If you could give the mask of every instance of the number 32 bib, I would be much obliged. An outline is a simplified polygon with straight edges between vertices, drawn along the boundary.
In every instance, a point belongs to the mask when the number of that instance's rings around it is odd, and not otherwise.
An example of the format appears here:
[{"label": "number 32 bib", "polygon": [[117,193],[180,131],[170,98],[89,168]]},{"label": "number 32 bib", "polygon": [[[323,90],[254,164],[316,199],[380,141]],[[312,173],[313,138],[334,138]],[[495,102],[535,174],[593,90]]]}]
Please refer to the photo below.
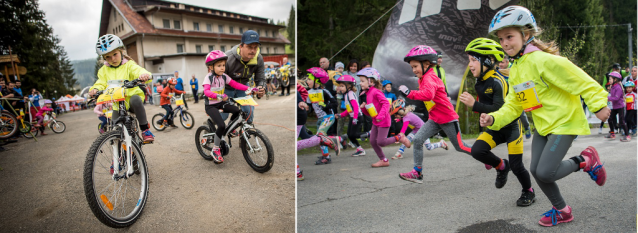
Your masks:
[{"label": "number 32 bib", "polygon": [[542,107],[542,103],[540,102],[535,86],[535,82],[529,81],[513,86],[517,99],[522,106],[525,112],[529,112]]}]

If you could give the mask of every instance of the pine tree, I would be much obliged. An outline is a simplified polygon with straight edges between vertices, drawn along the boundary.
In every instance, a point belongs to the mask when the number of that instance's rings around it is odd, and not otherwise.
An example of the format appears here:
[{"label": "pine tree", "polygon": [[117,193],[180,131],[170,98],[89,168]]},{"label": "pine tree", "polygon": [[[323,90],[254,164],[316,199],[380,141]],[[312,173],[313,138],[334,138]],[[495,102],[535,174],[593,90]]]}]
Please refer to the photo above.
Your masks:
[{"label": "pine tree", "polygon": [[286,29],[288,36],[288,40],[291,42],[290,47],[290,48],[294,50],[295,48],[295,38],[296,34],[295,25],[296,20],[295,17],[295,11],[294,6],[291,6],[291,9],[288,21],[288,25]]}]

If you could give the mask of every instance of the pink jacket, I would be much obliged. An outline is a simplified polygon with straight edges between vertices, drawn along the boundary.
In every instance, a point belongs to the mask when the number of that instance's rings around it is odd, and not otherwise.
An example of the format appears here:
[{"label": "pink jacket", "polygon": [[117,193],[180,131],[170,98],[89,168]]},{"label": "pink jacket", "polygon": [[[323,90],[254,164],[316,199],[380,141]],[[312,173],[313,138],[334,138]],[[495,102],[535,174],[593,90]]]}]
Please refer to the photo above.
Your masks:
[{"label": "pink jacket", "polygon": [[[371,88],[367,91],[366,98],[366,104],[373,104],[377,111],[378,115],[375,117],[373,117],[372,124],[378,127],[390,127],[391,120],[389,113],[390,105],[384,94],[379,90],[374,87],[369,87]],[[370,116],[367,110],[364,105],[360,106],[362,112],[366,115]]]},{"label": "pink jacket", "polygon": [[94,107],[94,112],[100,116],[104,115],[105,114],[101,111],[106,108],[107,109],[109,109],[112,105],[112,103],[108,103],[106,104],[100,104],[96,105],[95,109]]},{"label": "pink jacket", "polygon": [[433,101],[435,104],[429,113],[429,119],[432,119],[435,123],[440,124],[448,123],[459,118],[447,96],[444,85],[440,78],[437,77],[433,69],[429,69],[419,80],[419,90],[412,90],[407,97],[410,99],[422,101]]},{"label": "pink jacket", "polygon": [[54,110],[45,106],[42,106],[39,110],[37,114],[35,115],[37,116],[41,116],[43,115],[45,111],[52,111]]},{"label": "pink jacket", "polygon": [[359,109],[360,107],[355,98],[347,98],[347,96],[353,96],[356,94],[352,91],[349,91],[344,97],[344,101],[346,99],[350,99],[349,103],[345,103],[348,104],[349,104],[352,110],[352,113],[350,113],[346,111],[342,111],[342,112],[340,115],[342,118],[347,116],[348,115],[354,119],[358,119],[359,113]]},{"label": "pink jacket", "polygon": [[[217,98],[217,94],[210,90],[212,85],[212,87],[224,87],[226,84],[233,88],[242,91],[246,91],[249,87],[235,81],[229,77],[225,74],[222,75],[226,77],[214,75],[210,72],[205,78],[203,86],[204,90],[204,95],[210,98],[215,99]],[[209,100],[209,105],[218,103],[221,101],[213,100]],[[211,83],[211,79],[213,79],[212,81]]]}]

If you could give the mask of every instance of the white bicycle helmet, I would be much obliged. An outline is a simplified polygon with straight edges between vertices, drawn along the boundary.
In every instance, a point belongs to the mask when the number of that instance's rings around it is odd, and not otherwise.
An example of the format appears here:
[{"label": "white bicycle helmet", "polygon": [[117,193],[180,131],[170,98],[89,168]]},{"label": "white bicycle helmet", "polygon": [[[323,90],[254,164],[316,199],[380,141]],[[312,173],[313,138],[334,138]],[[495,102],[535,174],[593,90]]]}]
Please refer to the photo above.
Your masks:
[{"label": "white bicycle helmet", "polygon": [[533,15],[527,8],[520,6],[509,6],[499,11],[493,18],[491,22],[488,30],[489,34],[493,34],[497,31],[503,28],[513,26],[518,26],[526,28],[530,28],[534,30],[534,32],[538,32],[537,24]]},{"label": "white bicycle helmet", "polygon": [[102,36],[98,39],[96,46],[96,50],[97,54],[101,56],[121,47],[122,47],[123,49],[124,45],[122,41],[119,37],[111,34],[107,34]]}]

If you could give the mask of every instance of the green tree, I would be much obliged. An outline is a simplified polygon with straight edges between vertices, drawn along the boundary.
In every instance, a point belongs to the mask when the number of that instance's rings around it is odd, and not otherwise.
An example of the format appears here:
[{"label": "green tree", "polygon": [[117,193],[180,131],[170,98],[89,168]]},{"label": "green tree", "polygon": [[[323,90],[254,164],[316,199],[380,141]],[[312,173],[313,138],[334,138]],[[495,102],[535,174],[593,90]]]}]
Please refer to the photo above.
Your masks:
[{"label": "green tree", "polygon": [[295,16],[295,11],[294,6],[291,6],[290,14],[288,20],[288,25],[286,29],[288,36],[288,40],[291,42],[290,47],[290,48],[294,50],[295,48],[295,38],[296,34],[295,25],[296,21]]}]

